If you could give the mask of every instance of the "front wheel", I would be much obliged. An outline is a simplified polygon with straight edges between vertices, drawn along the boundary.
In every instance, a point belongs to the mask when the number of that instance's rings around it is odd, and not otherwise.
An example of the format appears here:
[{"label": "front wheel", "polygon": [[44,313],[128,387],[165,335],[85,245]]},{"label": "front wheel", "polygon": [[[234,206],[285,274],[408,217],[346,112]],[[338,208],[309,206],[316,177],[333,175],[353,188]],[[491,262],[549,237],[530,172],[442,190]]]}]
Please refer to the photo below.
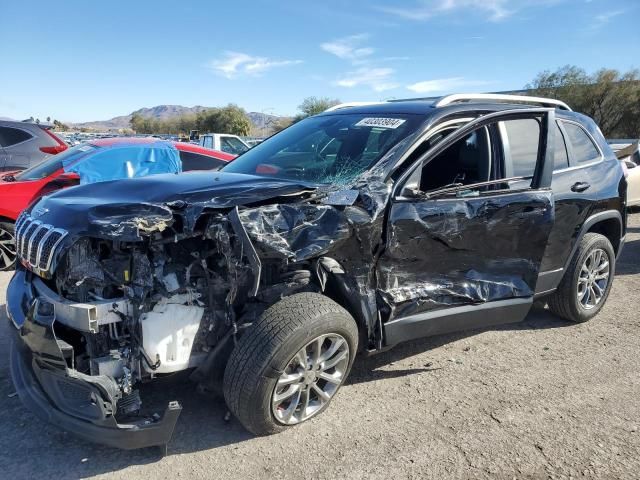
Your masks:
[{"label": "front wheel", "polygon": [[575,322],[586,322],[595,316],[603,306],[609,294],[615,274],[615,254],[611,243],[605,236],[595,233],[587,233],[583,237],[573,258],[557,290],[549,298],[548,304],[551,311],[567,320]]},{"label": "front wheel", "polygon": [[14,226],[12,223],[0,222],[0,271],[6,271],[11,270],[15,267],[16,257],[16,248],[14,230]]},{"label": "front wheel", "polygon": [[257,435],[272,434],[310,419],[325,410],[349,374],[357,350],[358,332],[355,321],[347,311],[327,297],[314,293],[299,293],[283,299],[265,311],[258,321],[241,337],[226,366],[224,381],[224,394],[228,407],[246,429]]}]

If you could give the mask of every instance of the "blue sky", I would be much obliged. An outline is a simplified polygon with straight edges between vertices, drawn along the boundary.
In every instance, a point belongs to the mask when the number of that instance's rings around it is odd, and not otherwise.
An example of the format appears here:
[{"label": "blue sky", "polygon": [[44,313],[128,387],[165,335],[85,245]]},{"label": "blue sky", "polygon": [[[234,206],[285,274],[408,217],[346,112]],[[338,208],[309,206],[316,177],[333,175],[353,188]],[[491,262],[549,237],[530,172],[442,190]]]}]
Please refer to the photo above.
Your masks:
[{"label": "blue sky", "polygon": [[313,95],[352,101],[437,95],[457,91],[489,91],[521,88],[540,71],[572,63],[591,71],[603,67],[622,69],[640,67],[640,3],[636,0],[410,0],[394,2],[379,0],[251,1],[132,1],[31,1],[27,3],[4,0],[0,10],[0,117],[25,118],[32,115],[76,122],[107,119],[143,107],[168,104],[217,106],[232,102],[250,111],[263,111],[282,115],[295,113],[303,98]]}]

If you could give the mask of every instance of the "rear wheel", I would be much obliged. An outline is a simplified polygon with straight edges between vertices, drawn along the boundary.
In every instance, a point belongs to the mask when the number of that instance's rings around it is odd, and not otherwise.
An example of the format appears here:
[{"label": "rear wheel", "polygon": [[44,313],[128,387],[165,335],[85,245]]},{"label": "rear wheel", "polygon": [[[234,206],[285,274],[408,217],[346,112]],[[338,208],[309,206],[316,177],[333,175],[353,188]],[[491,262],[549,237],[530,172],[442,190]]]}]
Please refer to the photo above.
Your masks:
[{"label": "rear wheel", "polygon": [[330,299],[315,293],[300,293],[286,298],[273,305],[260,318],[240,339],[230,357],[225,371],[224,394],[229,409],[250,432],[259,435],[272,434],[310,419],[325,410],[349,374],[357,350],[358,334],[356,323],[346,310]]},{"label": "rear wheel", "polygon": [[6,222],[0,222],[0,271],[12,270],[15,266],[16,258],[16,248],[14,230],[14,224]]},{"label": "rear wheel", "polygon": [[615,272],[615,254],[611,243],[605,236],[595,233],[587,233],[583,237],[575,254],[556,292],[549,297],[548,304],[551,311],[568,320],[575,322],[585,322],[592,318],[600,311],[607,299],[611,288]]}]

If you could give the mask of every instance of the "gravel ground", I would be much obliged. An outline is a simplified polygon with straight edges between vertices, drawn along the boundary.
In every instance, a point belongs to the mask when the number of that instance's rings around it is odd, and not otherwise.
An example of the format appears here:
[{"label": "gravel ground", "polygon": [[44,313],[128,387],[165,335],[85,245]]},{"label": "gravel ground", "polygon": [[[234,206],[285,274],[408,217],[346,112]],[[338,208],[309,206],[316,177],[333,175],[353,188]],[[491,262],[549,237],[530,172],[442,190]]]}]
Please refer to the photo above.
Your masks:
[{"label": "gravel ground", "polygon": [[[126,452],[88,444],[43,423],[23,408],[12,387],[6,362],[0,366],[0,474],[5,479],[86,477],[139,479],[160,478],[438,478],[638,478],[640,470],[640,396],[638,315],[640,304],[640,214],[631,215],[627,244],[618,265],[618,275],[608,302],[598,317],[584,325],[565,323],[544,310],[534,310],[522,324],[415,341],[378,356],[358,359],[349,381],[327,412],[314,420],[276,436],[254,439],[234,420],[225,423],[225,404],[197,395],[183,379],[174,377],[152,387],[162,402],[179,398],[184,408],[167,456],[162,459],[154,449]],[[4,316],[5,288],[10,275],[0,274],[0,351],[7,351],[8,325]]]}]

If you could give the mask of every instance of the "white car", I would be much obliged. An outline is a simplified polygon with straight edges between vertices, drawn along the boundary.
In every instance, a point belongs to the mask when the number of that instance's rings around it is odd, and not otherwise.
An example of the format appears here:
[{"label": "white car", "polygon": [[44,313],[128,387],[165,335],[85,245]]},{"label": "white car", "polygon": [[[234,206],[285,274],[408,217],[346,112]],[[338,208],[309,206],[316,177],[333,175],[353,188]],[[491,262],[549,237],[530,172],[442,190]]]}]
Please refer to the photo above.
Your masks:
[{"label": "white car", "polygon": [[627,182],[628,186],[627,193],[627,206],[640,206],[640,145],[638,140],[608,140],[609,144],[616,154],[618,158],[624,165],[627,171]]}]

